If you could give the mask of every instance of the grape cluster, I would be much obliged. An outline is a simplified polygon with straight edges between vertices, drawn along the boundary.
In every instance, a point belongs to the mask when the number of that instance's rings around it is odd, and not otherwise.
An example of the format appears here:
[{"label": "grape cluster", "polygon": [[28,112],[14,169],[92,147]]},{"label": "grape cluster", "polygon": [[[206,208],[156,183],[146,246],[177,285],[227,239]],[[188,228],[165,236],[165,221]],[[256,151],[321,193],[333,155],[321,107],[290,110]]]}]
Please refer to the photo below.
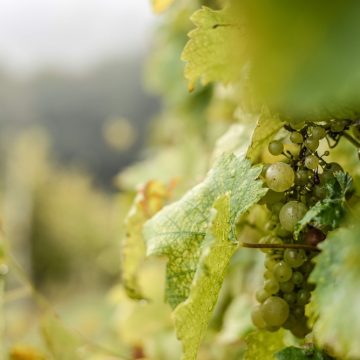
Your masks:
[{"label": "grape cluster", "polygon": [[[316,202],[326,197],[327,191],[325,184],[333,179],[336,172],[343,171],[340,165],[336,163],[327,163],[324,158],[329,155],[329,150],[320,155],[318,150],[321,140],[326,138],[328,144],[332,147],[336,145],[345,130],[349,129],[352,124],[348,121],[339,122],[335,121],[322,125],[300,122],[286,124],[285,128],[288,132],[284,139],[271,141],[268,146],[269,152],[275,156],[283,156],[281,161],[270,164],[264,166],[263,176],[269,191],[262,201],[269,210],[269,220],[265,227],[267,235],[258,241],[264,247],[260,250],[266,253],[264,279],[263,287],[256,292],[256,299],[259,304],[253,309],[252,318],[254,325],[261,329],[274,331],[282,327],[288,329],[297,337],[304,337],[309,331],[305,314],[305,306],[311,297],[312,285],[307,282],[308,277],[313,268],[312,259],[315,253],[307,247],[314,247],[326,237],[326,229],[319,229],[308,226],[299,240],[295,241],[293,235],[296,225]],[[284,143],[288,139],[293,151],[285,150]]]}]

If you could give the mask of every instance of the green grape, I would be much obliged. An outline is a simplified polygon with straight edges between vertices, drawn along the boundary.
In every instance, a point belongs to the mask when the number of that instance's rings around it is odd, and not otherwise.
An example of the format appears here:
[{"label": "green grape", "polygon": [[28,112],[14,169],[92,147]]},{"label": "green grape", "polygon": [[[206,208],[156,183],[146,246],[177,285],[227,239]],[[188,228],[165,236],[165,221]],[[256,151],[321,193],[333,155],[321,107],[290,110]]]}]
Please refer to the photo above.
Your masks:
[{"label": "green grape", "polygon": [[289,314],[288,318],[284,324],[283,323],[283,328],[288,329],[289,329],[289,330],[295,326],[296,326],[297,319],[296,319],[294,315],[290,314]]},{"label": "green grape", "polygon": [[308,169],[312,170],[316,169],[319,163],[319,159],[314,155],[310,155],[305,158],[305,165]]},{"label": "green grape", "polygon": [[278,202],[274,204],[271,207],[271,209],[272,213],[278,215],[281,209],[284,204],[282,202]]},{"label": "green grape", "polygon": [[272,237],[271,240],[271,242],[269,243],[274,244],[283,244],[283,240],[281,238],[277,237]]},{"label": "green grape", "polygon": [[315,126],[311,128],[311,134],[314,139],[323,139],[326,135],[326,129],[320,126]]},{"label": "green grape", "polygon": [[311,171],[304,169],[299,169],[295,174],[295,184],[298,185],[306,185],[309,181],[310,176],[311,178]]},{"label": "green grape", "polygon": [[266,205],[270,208],[273,204],[280,202],[284,199],[284,194],[281,192],[276,192],[272,190],[269,190],[266,194],[260,201],[259,203],[264,204],[268,204]]},{"label": "green grape", "polygon": [[289,237],[291,234],[292,233],[284,229],[281,225],[282,224],[278,224],[278,225],[275,231],[276,235],[283,238]]},{"label": "green grape", "polygon": [[274,279],[274,275],[273,274],[270,270],[266,270],[264,273],[264,279]]},{"label": "green grape", "polygon": [[271,296],[261,305],[261,314],[264,320],[268,326],[280,326],[284,324],[287,319],[289,315],[289,306],[285,300],[279,297]]},{"label": "green grape", "polygon": [[306,305],[308,302],[310,298],[310,293],[309,291],[305,289],[300,289],[297,295],[297,303],[300,305]]},{"label": "green grape", "polygon": [[291,293],[294,289],[295,285],[294,284],[290,279],[289,281],[283,282],[280,283],[280,290],[285,293]]},{"label": "green grape", "polygon": [[280,222],[284,229],[289,230],[287,231],[293,232],[298,221],[300,221],[303,217],[307,211],[307,210],[306,206],[302,203],[297,201],[289,201],[289,202],[285,204],[282,208],[280,212],[279,217]]},{"label": "green grape", "polygon": [[267,169],[265,179],[267,186],[272,190],[276,192],[283,192],[289,189],[293,185],[294,181],[294,172],[290,165],[282,162],[278,162],[273,164]]},{"label": "green grape", "polygon": [[257,291],[255,295],[257,301],[261,303],[265,301],[267,298],[271,296],[270,292],[269,294],[265,289],[261,289]]},{"label": "green grape", "polygon": [[276,222],[272,221],[268,221],[265,225],[265,229],[266,231],[270,231],[274,229],[276,226]]},{"label": "green grape", "polygon": [[297,271],[293,273],[292,280],[294,284],[298,286],[302,284],[304,280],[304,277],[302,273],[298,271]]},{"label": "green grape", "polygon": [[301,272],[306,275],[307,275],[313,270],[314,266],[314,264],[310,261],[312,260],[309,260],[305,262],[300,268]]},{"label": "green grape", "polygon": [[307,325],[306,323],[306,319],[304,317],[303,320],[301,322],[297,322],[290,330],[293,335],[298,338],[303,338],[311,331]]},{"label": "green grape", "polygon": [[273,141],[269,143],[268,148],[268,149],[271,154],[276,156],[281,154],[283,152],[284,148],[283,144],[279,141]]},{"label": "green grape", "polygon": [[280,282],[285,282],[291,279],[292,275],[292,270],[290,266],[285,262],[284,261],[280,261],[274,266],[273,270],[276,281],[277,280]]},{"label": "green grape", "polygon": [[310,151],[315,152],[319,146],[319,140],[312,137],[312,136],[308,138],[307,138],[304,143],[305,145]]},{"label": "green grape", "polygon": [[303,121],[299,121],[293,120],[289,122],[290,127],[295,130],[300,130],[305,126],[305,122]]},{"label": "green grape", "polygon": [[305,311],[304,306],[295,305],[293,309],[293,313],[296,318],[300,318],[304,317],[305,313]]},{"label": "green grape", "polygon": [[285,249],[284,254],[284,259],[287,264],[293,268],[297,268],[303,265],[303,264],[306,260],[307,259],[305,251],[301,249]]},{"label": "green grape", "polygon": [[274,267],[278,262],[279,261],[275,261],[277,260],[271,257],[267,257],[265,260],[265,268],[271,271],[272,271]]},{"label": "green grape", "polygon": [[290,305],[295,304],[297,300],[297,295],[294,293],[287,293],[283,295],[284,300]]},{"label": "green grape", "polygon": [[275,294],[280,290],[279,283],[274,279],[269,279],[264,282],[264,290],[270,294],[271,295]]},{"label": "green grape", "polygon": [[291,132],[290,138],[291,142],[296,143],[294,144],[299,144],[303,143],[304,139],[302,134],[299,132],[293,132],[292,134]]},{"label": "green grape", "polygon": [[266,328],[267,326],[266,322],[264,320],[262,315],[261,306],[259,305],[254,307],[251,313],[251,318],[253,323],[257,328],[262,329]]}]

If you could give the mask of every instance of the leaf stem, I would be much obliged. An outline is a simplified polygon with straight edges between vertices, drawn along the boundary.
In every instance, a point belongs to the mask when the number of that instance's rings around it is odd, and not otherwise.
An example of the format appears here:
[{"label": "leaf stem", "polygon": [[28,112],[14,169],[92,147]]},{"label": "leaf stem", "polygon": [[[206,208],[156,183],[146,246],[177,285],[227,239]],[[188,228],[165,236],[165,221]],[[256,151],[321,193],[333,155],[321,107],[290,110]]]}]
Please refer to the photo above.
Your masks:
[{"label": "leaf stem", "polygon": [[278,249],[288,249],[286,248],[295,249],[302,249],[316,252],[320,252],[321,250],[316,247],[311,245],[301,244],[266,244],[250,243],[242,242],[240,245],[243,247],[251,248]]},{"label": "leaf stem", "polygon": [[346,132],[344,132],[343,135],[345,138],[355,146],[358,148],[360,148],[360,143],[349,134]]}]

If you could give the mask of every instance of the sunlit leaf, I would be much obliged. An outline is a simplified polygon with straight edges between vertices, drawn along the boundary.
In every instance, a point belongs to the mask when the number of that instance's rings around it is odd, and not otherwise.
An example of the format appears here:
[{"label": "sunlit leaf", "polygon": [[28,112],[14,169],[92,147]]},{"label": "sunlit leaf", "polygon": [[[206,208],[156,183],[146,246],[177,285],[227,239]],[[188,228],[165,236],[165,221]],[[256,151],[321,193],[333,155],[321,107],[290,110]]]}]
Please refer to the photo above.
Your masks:
[{"label": "sunlit leaf", "polygon": [[321,351],[313,347],[303,348],[299,348],[291,346],[284,349],[276,353],[276,359],[279,360],[330,360],[334,358],[332,358]]}]

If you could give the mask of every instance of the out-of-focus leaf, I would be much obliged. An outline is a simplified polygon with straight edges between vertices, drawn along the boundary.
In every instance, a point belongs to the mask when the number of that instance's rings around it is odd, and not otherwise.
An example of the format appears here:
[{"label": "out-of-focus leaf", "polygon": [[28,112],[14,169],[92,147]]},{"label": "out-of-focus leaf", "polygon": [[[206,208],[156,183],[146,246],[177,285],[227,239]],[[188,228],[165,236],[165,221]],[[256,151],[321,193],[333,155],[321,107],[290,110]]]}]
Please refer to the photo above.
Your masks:
[{"label": "out-of-focus leaf", "polygon": [[144,223],[163,207],[164,203],[169,197],[169,189],[163,183],[156,181],[150,181],[140,188],[128,215],[125,221],[126,231],[126,235],[122,243],[122,273],[124,286],[128,294],[131,298],[138,299],[144,298],[142,292],[139,286],[137,276],[139,268],[145,258],[145,245],[142,233],[142,228]]},{"label": "out-of-focus leaf", "polygon": [[275,353],[282,349],[285,345],[284,340],[284,333],[283,329],[273,333],[265,331],[258,331],[252,332],[245,337],[245,341],[247,345],[247,350],[244,356],[244,360],[275,360]]},{"label": "out-of-focus leaf", "polygon": [[56,360],[79,360],[80,358],[78,352],[79,348],[82,344],[79,338],[73,333],[68,330],[60,320],[52,314],[49,314],[43,318],[42,323],[42,334],[48,350]]},{"label": "out-of-focus leaf", "polygon": [[204,250],[199,260],[199,264],[192,283],[188,299],[177,307],[174,312],[174,318],[177,335],[183,345],[183,360],[195,360],[200,343],[206,330],[222,284],[224,279],[227,268],[231,258],[238,245],[231,235],[230,208],[230,195],[227,194],[218,198],[214,203],[213,208],[215,212],[208,232],[204,242]]},{"label": "out-of-focus leaf", "polygon": [[256,123],[256,127],[252,135],[250,148],[249,146],[246,156],[253,164],[257,161],[264,147],[283,126],[283,122],[277,116],[270,114],[268,110],[263,110],[257,117]]},{"label": "out-of-focus leaf", "polygon": [[347,193],[352,189],[352,179],[349,174],[341,172],[336,172],[335,175],[334,181],[330,181],[326,184],[327,192],[327,196],[325,199],[318,202],[311,208],[307,212],[304,217],[300,220],[296,226],[294,234],[295,239],[298,239],[301,232],[308,224],[318,228],[328,230],[332,230],[338,227],[345,213],[346,197]]},{"label": "out-of-focus leaf", "polygon": [[299,348],[291,346],[284,349],[276,353],[276,359],[279,360],[330,360],[334,358],[332,358],[323,352],[315,348]]},{"label": "out-of-focus leaf", "polygon": [[[182,56],[182,60],[186,62],[185,72],[185,76],[189,82],[189,90],[193,89],[197,80],[201,79],[202,83],[206,84],[213,81],[218,81],[227,82],[235,80],[239,77],[239,71],[243,64],[243,58],[242,54],[244,50],[241,42],[236,40],[244,34],[238,22],[238,14],[233,12],[231,8],[227,8],[217,11],[204,7],[192,15],[191,19],[197,28],[189,33],[190,39],[184,49]],[[229,60],[232,64],[237,63],[237,67],[229,66]],[[234,46],[235,42],[237,46]]]},{"label": "out-of-focus leaf", "polygon": [[313,323],[313,331],[316,339],[320,346],[329,346],[341,358],[360,358],[360,344],[359,340],[360,326],[360,314],[358,310],[360,295],[360,227],[357,216],[353,223],[330,234],[326,240],[320,245],[322,252],[317,256],[315,268],[309,280],[317,285],[312,294],[311,301],[307,309]]},{"label": "out-of-focus leaf", "polygon": [[216,199],[228,192],[230,197],[230,208],[231,238],[235,239],[235,220],[266,193],[266,189],[262,188],[262,183],[257,179],[261,171],[261,167],[251,167],[248,160],[238,158],[231,154],[226,154],[220,158],[209,172],[204,181],[190,191],[179,201],[163,209],[145,224],[144,231],[148,255],[164,256],[168,258],[167,271],[166,297],[171,306],[175,307],[188,297],[190,289],[202,250],[203,242],[208,231],[211,209]]}]

